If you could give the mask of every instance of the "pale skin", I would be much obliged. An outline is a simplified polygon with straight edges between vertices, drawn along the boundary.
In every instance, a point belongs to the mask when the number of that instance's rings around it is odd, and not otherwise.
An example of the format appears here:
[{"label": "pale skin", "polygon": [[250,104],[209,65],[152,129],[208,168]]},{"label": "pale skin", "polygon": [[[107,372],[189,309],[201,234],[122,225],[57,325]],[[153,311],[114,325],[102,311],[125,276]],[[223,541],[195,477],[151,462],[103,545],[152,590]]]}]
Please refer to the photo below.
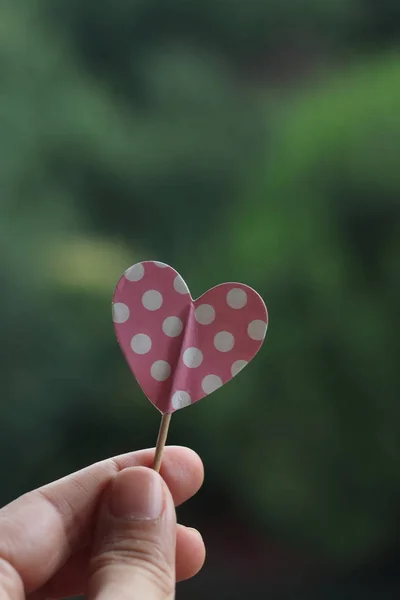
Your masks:
[{"label": "pale skin", "polygon": [[142,450],[103,461],[22,496],[0,510],[0,600],[48,600],[82,594],[89,600],[174,600],[176,582],[191,578],[201,569],[205,558],[205,549],[201,536],[197,531],[176,523],[175,507],[187,500],[197,492],[203,481],[203,465],[197,454],[187,448],[170,446],[165,449],[160,475],[151,469],[155,450]]}]

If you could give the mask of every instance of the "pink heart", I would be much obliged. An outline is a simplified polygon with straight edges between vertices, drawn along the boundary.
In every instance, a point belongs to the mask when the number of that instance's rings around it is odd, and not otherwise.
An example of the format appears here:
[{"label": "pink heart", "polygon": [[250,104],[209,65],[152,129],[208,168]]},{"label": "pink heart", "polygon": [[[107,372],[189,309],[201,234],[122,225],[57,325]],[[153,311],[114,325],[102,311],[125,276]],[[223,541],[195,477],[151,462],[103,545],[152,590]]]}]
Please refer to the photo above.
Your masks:
[{"label": "pink heart", "polygon": [[154,261],[146,261],[130,267],[121,278],[115,290],[113,301],[113,319],[118,341],[130,367],[147,397],[162,413],[171,413],[197,401],[210,394],[233,378],[256,354],[262,345],[268,325],[268,313],[262,298],[250,287],[237,283],[225,283],[212,288],[196,300],[192,300],[188,287],[180,275],[168,265]]}]

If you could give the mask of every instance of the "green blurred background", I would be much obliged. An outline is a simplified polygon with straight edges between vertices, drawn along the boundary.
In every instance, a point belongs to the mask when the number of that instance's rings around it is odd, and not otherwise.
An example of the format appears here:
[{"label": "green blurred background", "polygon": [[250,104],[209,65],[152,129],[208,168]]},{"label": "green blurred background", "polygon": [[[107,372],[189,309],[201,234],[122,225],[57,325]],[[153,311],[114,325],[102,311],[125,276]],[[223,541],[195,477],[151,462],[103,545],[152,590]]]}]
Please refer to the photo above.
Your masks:
[{"label": "green blurred background", "polygon": [[157,259],[172,264],[187,281],[195,298],[218,282],[239,280],[256,288],[265,298],[271,318],[266,343],[254,362],[233,382],[195,406],[174,415],[168,442],[192,446],[205,460],[206,478],[202,492],[179,512],[181,520],[202,530],[209,551],[206,566],[198,578],[178,586],[177,600],[265,598],[272,600],[385,600],[400,597],[400,377],[399,373],[400,241],[400,2],[393,0],[0,0],[0,230],[1,434],[2,504],[27,490],[102,458],[155,444],[159,413],[145,400],[124,361],[114,336],[109,307],[114,287],[123,270],[141,259]]}]

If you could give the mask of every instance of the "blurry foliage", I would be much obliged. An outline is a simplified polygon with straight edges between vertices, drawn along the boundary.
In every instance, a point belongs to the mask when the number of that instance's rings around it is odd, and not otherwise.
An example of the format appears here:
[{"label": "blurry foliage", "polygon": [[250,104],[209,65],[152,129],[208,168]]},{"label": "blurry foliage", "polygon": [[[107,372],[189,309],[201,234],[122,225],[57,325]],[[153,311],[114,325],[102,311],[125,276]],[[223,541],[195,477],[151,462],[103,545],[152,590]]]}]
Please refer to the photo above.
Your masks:
[{"label": "blurry foliage", "polygon": [[[328,39],[339,39],[344,31],[350,32],[354,19],[360,12],[362,5],[358,0],[338,0],[334,3],[327,0],[273,0],[267,2],[256,0],[204,0],[200,2],[193,0],[170,0],[167,4],[156,0],[135,0],[128,2],[124,0],[105,0],[95,3],[72,0],[67,4],[61,0],[44,0],[46,9],[54,15],[55,20],[72,35],[79,50],[90,65],[109,77],[112,69],[116,80],[132,75],[148,51],[168,43],[172,39],[209,48],[215,54],[222,54],[233,63],[257,57],[258,53],[291,38],[304,37],[311,33],[321,44]],[[141,88],[134,85],[132,89],[141,96]],[[114,36],[118,36],[117,44]]]},{"label": "blurry foliage", "polygon": [[305,541],[340,559],[356,561],[393,541],[400,496],[398,334],[400,230],[400,121],[400,57],[394,52],[364,59],[363,63],[275,101],[251,82],[242,82],[254,62],[269,63],[289,44],[350,57],[357,46],[377,44],[386,30],[385,43],[395,40],[399,25],[396,4],[357,0],[246,1],[160,2],[155,0],[41,1],[2,0],[0,19],[1,92],[0,97],[0,255],[2,368],[1,455],[7,487],[2,490],[3,501],[41,482],[105,456],[153,443],[159,416],[143,398],[117,349],[110,318],[110,301],[115,280],[128,265],[145,257],[171,261],[187,280],[195,296],[222,280],[244,280],[264,294],[272,318],[266,346],[251,368],[211,398],[174,416],[170,442],[192,445],[205,458],[208,489],[225,490],[237,509],[276,534]]},{"label": "blurry foliage", "polygon": [[[400,180],[398,161],[400,146],[400,61],[398,55],[391,55],[335,78],[320,89],[307,92],[296,104],[283,109],[273,135],[274,153],[242,212],[233,219],[230,238],[224,241],[230,253],[212,266],[217,279],[230,269],[235,278],[245,271],[267,300],[271,318],[265,361],[258,360],[250,373],[241,375],[243,401],[234,423],[243,443],[235,468],[242,474],[237,487],[257,515],[264,513],[266,521],[308,537],[341,556],[372,551],[389,538],[397,516],[400,497],[400,444],[398,308],[400,304],[399,258],[400,254]],[[258,494],[248,496],[247,492],[257,474]],[[212,419],[215,433],[224,422]],[[230,445],[225,438],[217,455]],[[245,411],[248,399],[252,398],[252,411]]]}]

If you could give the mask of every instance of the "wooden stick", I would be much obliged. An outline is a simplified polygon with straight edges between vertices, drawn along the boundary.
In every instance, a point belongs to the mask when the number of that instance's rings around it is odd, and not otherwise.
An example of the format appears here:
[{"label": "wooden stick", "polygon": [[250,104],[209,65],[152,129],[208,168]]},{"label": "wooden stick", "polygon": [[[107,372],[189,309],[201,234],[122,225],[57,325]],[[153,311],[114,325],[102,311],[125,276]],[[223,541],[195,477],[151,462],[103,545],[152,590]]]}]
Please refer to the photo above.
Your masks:
[{"label": "wooden stick", "polygon": [[164,449],[168,433],[171,418],[171,414],[163,414],[160,425],[158,435],[153,465],[153,469],[157,472],[159,472],[161,466],[163,454]]}]

